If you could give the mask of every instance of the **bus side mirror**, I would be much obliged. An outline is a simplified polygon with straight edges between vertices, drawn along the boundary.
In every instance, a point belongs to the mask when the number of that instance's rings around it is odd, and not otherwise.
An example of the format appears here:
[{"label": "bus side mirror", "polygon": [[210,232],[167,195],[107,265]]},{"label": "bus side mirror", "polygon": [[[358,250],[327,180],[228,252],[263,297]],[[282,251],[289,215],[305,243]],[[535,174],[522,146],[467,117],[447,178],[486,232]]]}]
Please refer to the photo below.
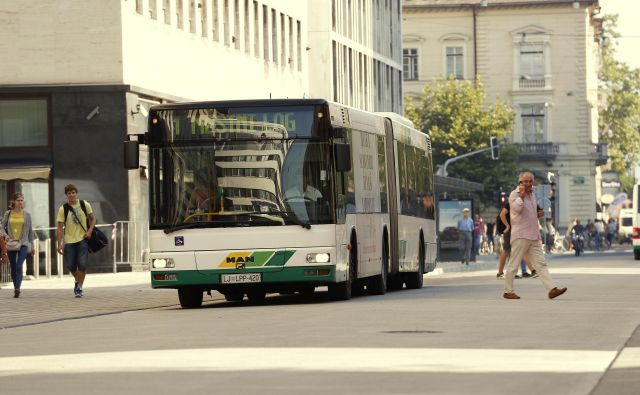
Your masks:
[{"label": "bus side mirror", "polygon": [[139,141],[135,140],[124,141],[124,167],[127,169],[139,169]]},{"label": "bus side mirror", "polygon": [[341,172],[351,171],[351,165],[350,148],[348,144],[336,143],[334,146],[334,155],[335,159],[336,171]]}]

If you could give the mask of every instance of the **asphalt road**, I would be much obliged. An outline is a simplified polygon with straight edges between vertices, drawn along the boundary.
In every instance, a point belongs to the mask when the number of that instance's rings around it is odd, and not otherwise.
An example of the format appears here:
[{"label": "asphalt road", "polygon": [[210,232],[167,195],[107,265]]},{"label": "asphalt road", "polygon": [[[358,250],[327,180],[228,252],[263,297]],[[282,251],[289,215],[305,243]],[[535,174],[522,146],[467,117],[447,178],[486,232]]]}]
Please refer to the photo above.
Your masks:
[{"label": "asphalt road", "polygon": [[[495,279],[494,270],[427,276],[424,289],[396,291],[383,296],[362,296],[346,302],[329,302],[325,291],[318,292],[311,299],[295,296],[270,296],[263,306],[210,300],[201,309],[187,310],[167,304],[169,295],[160,291],[157,296],[164,307],[127,311],[126,307],[101,314],[79,315],[59,320],[15,326],[0,331],[0,392],[10,394],[129,393],[336,394],[640,394],[640,334],[636,333],[640,320],[640,265],[629,252],[613,251],[576,257],[568,255],[550,257],[550,271],[559,286],[568,286],[568,293],[550,301],[539,279],[516,280],[516,290],[522,300],[506,300],[501,297],[503,282]],[[127,288],[117,291],[134,302],[137,293]],[[154,290],[141,292],[145,299],[153,297]],[[90,297],[81,303],[91,304]]]}]

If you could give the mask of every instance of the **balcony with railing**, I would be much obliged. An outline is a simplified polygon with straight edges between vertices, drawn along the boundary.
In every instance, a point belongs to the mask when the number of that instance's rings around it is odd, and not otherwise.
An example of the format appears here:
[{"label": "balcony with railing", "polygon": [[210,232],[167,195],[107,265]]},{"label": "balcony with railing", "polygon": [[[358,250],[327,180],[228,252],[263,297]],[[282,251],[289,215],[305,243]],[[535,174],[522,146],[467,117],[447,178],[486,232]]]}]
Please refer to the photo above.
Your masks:
[{"label": "balcony with railing", "polygon": [[527,90],[546,90],[551,89],[551,76],[549,75],[532,76],[526,75],[522,75],[517,78],[514,78],[514,90],[520,91]]},{"label": "balcony with railing", "polygon": [[546,143],[523,143],[515,144],[519,149],[519,160],[542,161],[554,160],[561,151],[561,144],[548,142]]}]

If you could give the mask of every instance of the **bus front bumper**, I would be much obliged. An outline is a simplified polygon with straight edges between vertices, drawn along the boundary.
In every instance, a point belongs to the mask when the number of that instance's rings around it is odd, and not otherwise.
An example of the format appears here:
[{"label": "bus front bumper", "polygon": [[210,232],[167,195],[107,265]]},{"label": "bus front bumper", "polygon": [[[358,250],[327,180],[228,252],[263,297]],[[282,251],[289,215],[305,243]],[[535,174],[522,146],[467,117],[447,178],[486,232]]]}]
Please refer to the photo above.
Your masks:
[{"label": "bus front bumper", "polygon": [[318,286],[327,285],[335,282],[335,265],[321,265],[320,266],[288,267],[275,271],[260,269],[230,270],[209,270],[201,271],[195,270],[151,271],[151,282],[152,288],[179,288],[185,286],[193,286],[205,289],[240,288],[261,287],[270,288],[277,285],[309,285]]}]

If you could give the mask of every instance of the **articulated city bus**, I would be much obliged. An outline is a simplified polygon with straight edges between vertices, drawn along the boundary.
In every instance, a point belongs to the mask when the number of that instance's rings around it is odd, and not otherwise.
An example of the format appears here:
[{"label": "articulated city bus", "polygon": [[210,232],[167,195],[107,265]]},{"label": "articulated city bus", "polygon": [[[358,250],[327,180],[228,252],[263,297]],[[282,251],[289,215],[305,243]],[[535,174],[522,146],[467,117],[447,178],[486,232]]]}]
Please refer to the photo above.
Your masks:
[{"label": "articulated city bus", "polygon": [[[411,122],[395,114],[369,113],[319,99],[289,99],[183,103],[153,106],[149,112],[149,130],[141,139],[148,147],[150,223],[149,235],[152,288],[177,288],[181,307],[197,307],[202,304],[204,291],[218,290],[229,302],[242,300],[261,301],[267,293],[312,293],[316,287],[327,286],[332,300],[345,300],[362,293],[384,294],[387,289],[422,288],[424,273],[434,269],[436,256],[435,203],[430,138],[412,127]],[[138,168],[138,141],[127,141],[125,147],[127,168]]]}]

